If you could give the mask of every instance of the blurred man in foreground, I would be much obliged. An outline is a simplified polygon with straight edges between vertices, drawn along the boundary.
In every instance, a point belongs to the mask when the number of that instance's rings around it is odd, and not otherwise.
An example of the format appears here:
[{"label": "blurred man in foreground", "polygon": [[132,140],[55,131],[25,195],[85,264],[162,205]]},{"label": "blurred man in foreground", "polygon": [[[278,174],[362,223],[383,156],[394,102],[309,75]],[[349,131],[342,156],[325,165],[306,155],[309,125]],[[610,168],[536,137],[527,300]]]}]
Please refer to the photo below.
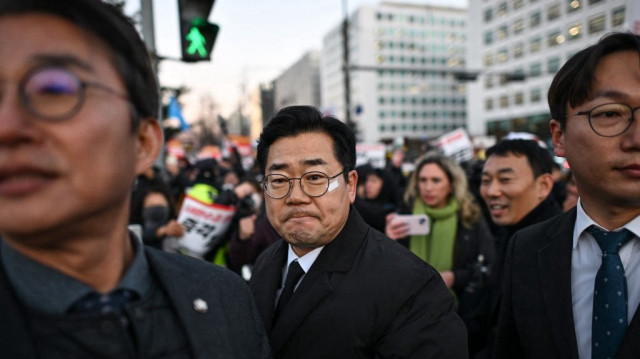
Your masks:
[{"label": "blurred man in foreground", "polygon": [[3,358],[264,358],[270,356],[266,337],[248,289],[238,277],[204,262],[145,248],[127,229],[131,191],[135,178],[151,165],[161,149],[162,131],[158,121],[159,93],[149,58],[134,26],[116,8],[96,0],[49,1],[45,0],[0,0],[0,32],[6,35],[0,41],[0,225],[0,344]]}]

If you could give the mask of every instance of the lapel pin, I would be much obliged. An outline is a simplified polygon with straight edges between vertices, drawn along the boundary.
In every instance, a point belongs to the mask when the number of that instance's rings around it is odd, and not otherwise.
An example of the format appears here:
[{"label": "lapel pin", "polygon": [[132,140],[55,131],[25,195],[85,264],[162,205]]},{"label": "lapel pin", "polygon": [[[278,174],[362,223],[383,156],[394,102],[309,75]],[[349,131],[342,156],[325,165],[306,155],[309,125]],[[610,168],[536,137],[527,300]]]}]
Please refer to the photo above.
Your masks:
[{"label": "lapel pin", "polygon": [[208,310],[208,305],[206,301],[200,298],[198,298],[193,301],[193,306],[194,310],[200,313],[206,313]]}]

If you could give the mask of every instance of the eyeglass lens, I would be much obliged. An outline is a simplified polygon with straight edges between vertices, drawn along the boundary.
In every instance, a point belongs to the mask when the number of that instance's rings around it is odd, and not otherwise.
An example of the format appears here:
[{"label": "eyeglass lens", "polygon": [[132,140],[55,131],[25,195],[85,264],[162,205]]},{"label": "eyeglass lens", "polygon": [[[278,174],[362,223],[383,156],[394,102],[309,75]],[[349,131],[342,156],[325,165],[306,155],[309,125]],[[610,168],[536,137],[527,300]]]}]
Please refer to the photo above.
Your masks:
[{"label": "eyeglass lens", "polygon": [[633,115],[633,111],[627,104],[613,103],[601,105],[591,110],[589,115],[592,128],[598,134],[605,136],[616,136],[626,131],[630,125]]},{"label": "eyeglass lens", "polygon": [[[309,196],[316,197],[323,195],[327,190],[329,183],[329,177],[323,173],[317,172],[310,172],[302,175],[299,180],[303,191]],[[290,178],[283,175],[273,174],[265,177],[265,189],[268,195],[275,198],[282,198],[288,194],[295,178]]]},{"label": "eyeglass lens", "polygon": [[22,82],[21,93],[26,106],[36,115],[52,119],[63,118],[73,113],[81,102],[83,86],[80,80],[72,73],[64,69],[58,68],[42,68],[32,73]]}]

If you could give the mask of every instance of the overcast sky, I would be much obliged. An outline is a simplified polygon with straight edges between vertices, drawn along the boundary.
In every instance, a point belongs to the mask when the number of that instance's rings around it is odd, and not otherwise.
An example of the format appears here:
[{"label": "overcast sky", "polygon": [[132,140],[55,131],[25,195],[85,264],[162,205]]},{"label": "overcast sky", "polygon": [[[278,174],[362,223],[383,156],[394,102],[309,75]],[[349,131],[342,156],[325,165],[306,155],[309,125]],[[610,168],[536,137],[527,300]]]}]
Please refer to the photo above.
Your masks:
[{"label": "overcast sky", "polygon": [[[185,105],[195,107],[193,99],[205,93],[210,94],[223,116],[229,116],[238,106],[243,85],[248,93],[260,84],[271,81],[300,58],[309,50],[321,48],[322,38],[331,29],[339,24],[344,16],[344,1],[348,3],[349,13],[363,4],[378,4],[379,0],[216,0],[209,20],[221,26],[210,62],[187,64],[169,60],[161,60],[159,72],[161,85],[177,87],[183,85],[192,89],[192,101],[186,101]],[[178,27],[177,0],[154,0],[156,48],[161,56],[178,58],[180,54]],[[462,7],[467,5],[467,0],[405,0],[405,3],[432,4]],[[140,8],[140,0],[127,0],[127,12],[131,14]],[[195,109],[184,108],[187,121]]]}]

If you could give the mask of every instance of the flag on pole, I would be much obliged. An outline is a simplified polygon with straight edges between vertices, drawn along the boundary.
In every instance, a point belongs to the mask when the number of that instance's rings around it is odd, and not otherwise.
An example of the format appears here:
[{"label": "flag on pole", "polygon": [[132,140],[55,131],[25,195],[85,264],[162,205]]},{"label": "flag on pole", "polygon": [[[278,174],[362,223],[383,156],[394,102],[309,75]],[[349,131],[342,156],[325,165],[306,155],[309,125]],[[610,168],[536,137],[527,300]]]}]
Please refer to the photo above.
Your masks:
[{"label": "flag on pole", "polygon": [[185,131],[189,129],[189,126],[184,119],[180,106],[175,96],[171,96],[169,102],[168,108],[168,112],[167,114],[169,118],[176,118],[178,119],[180,123],[180,127],[181,131]]}]

